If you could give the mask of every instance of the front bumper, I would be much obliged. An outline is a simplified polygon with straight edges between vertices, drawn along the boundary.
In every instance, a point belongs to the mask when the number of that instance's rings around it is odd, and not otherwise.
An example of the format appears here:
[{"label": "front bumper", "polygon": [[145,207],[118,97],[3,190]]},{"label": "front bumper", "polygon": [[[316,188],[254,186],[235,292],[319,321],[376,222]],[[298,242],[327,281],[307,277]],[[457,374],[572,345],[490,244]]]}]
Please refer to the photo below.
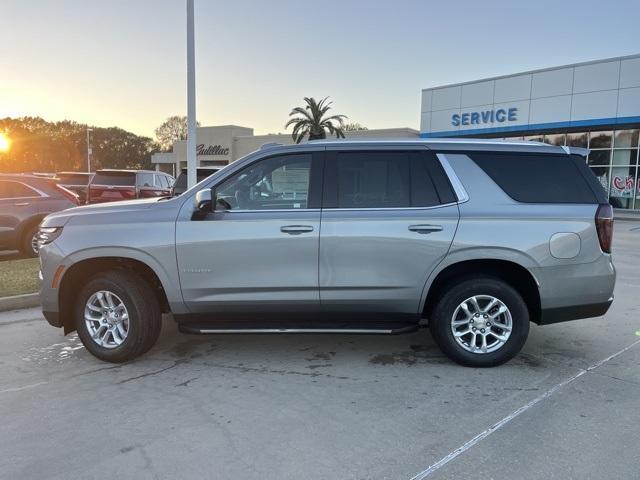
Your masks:
[{"label": "front bumper", "polygon": [[63,322],[61,321],[59,312],[43,311],[43,315],[49,324],[54,327],[60,328],[63,326]]}]

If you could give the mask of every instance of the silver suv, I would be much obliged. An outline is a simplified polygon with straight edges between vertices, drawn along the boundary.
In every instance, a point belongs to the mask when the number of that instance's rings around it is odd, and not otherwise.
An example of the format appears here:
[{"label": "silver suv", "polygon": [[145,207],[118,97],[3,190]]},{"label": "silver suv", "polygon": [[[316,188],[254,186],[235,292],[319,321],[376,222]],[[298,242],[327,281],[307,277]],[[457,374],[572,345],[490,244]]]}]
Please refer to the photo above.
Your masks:
[{"label": "silver suv", "polygon": [[183,333],[295,332],[400,333],[427,324],[438,346],[454,361],[469,366],[495,366],[518,354],[528,335],[530,320],[540,325],[605,314],[613,299],[615,273],[611,258],[613,215],[602,187],[585,163],[584,151],[529,142],[462,140],[424,140],[416,141],[323,141],[294,146],[268,146],[227,166],[175,199],[158,198],[80,207],[47,216],[40,229],[43,312],[51,325],[77,331],[86,348],[99,359],[121,363],[143,354],[154,345],[161,330],[161,313],[171,313]]}]

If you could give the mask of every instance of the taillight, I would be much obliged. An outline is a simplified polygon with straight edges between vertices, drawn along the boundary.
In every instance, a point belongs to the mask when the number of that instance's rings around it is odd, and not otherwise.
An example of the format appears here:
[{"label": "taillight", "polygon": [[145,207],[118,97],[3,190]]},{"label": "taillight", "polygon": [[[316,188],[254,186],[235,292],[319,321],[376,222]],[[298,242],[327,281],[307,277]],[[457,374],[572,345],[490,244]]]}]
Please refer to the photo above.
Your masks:
[{"label": "taillight", "polygon": [[56,184],[56,186],[66,198],[72,202],[76,205],[80,205],[80,203],[79,196],[75,193],[66,188],[59,184]]},{"label": "taillight", "polygon": [[600,204],[596,213],[595,220],[596,228],[599,240],[600,246],[603,252],[607,253],[611,253],[613,233],[613,223],[614,219],[612,206],[609,204]]}]

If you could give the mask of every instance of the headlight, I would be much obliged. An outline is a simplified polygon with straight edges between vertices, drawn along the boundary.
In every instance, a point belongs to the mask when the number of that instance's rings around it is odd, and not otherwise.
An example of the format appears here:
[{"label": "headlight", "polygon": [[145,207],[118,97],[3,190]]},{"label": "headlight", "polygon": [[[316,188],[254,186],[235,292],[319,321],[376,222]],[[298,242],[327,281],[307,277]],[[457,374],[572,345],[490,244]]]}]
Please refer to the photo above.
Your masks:
[{"label": "headlight", "polygon": [[62,227],[40,227],[37,239],[39,248],[52,242],[59,237],[62,232]]}]

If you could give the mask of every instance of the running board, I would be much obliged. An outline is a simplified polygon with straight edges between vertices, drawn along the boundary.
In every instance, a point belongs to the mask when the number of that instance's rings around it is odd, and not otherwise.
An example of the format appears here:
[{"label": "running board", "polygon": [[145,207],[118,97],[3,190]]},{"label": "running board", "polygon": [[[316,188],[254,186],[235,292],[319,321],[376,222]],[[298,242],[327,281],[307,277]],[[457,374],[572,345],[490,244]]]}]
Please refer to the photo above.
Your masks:
[{"label": "running board", "polygon": [[385,325],[376,324],[368,325],[362,325],[312,326],[307,327],[295,326],[272,326],[268,325],[256,326],[249,325],[245,326],[237,323],[233,325],[223,325],[217,323],[192,323],[179,325],[179,332],[191,334],[388,334],[397,334],[413,332],[418,329],[418,324],[414,323],[388,323]]}]

